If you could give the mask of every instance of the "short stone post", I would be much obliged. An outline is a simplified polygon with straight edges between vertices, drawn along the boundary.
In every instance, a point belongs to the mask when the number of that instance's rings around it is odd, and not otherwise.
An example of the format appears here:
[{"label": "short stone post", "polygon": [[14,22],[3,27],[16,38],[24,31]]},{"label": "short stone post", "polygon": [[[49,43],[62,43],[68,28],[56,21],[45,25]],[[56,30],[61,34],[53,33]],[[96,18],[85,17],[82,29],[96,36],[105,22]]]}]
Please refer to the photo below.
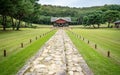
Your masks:
[{"label": "short stone post", "polygon": [[108,57],[110,57],[110,51],[108,51],[107,54]]},{"label": "short stone post", "polygon": [[89,41],[88,39],[88,43],[89,45]]},{"label": "short stone post", "polygon": [[6,50],[4,50],[4,57],[6,57]]},{"label": "short stone post", "polygon": [[37,37],[36,35],[36,39],[37,41]]},{"label": "short stone post", "polygon": [[30,39],[30,44],[32,41],[32,39]]},{"label": "short stone post", "polygon": [[84,36],[83,39],[84,41]]},{"label": "short stone post", "polygon": [[23,48],[23,43],[21,43],[21,48]]},{"label": "short stone post", "polygon": [[97,49],[97,44],[95,44],[95,49]]}]

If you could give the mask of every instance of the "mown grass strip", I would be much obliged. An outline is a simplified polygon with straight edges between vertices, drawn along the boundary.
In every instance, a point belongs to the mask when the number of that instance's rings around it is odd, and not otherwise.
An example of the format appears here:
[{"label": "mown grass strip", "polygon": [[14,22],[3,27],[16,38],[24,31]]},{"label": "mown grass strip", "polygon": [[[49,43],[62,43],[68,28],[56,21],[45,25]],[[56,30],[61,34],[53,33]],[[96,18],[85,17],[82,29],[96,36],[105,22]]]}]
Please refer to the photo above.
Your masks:
[{"label": "mown grass strip", "polygon": [[45,36],[32,43],[32,44],[28,46],[19,52],[15,54],[11,55],[13,56],[7,57],[6,58],[6,59],[0,62],[0,75],[15,75],[18,71],[25,63],[28,59],[36,53],[40,48],[40,47],[44,45],[44,43],[57,31],[54,31]]},{"label": "mown grass strip", "polygon": [[29,45],[30,42],[29,41],[31,38],[32,42],[37,40],[36,39],[35,37],[39,38],[40,34],[42,38],[43,33],[49,32],[49,31],[53,29],[49,28],[40,28],[36,29],[28,28],[23,28],[19,31],[15,31],[9,30],[11,31],[7,30],[9,31],[0,31],[0,60],[4,60],[3,57],[3,50],[5,49],[7,52],[7,56],[9,56],[16,52],[20,51],[21,49],[20,50],[21,46],[21,43],[25,44],[23,45],[25,46]]},{"label": "mown grass strip", "polygon": [[120,64],[120,35],[117,34],[120,34],[120,30],[118,29],[82,29],[78,28],[80,29],[74,28],[76,29],[72,29],[71,31],[77,34],[82,36],[86,39],[88,39],[91,43],[90,44],[92,45],[94,43],[98,45],[101,50],[97,50],[100,52],[100,51],[104,54],[106,54],[107,51],[110,51],[112,55],[113,60],[119,64]]},{"label": "mown grass strip", "polygon": [[111,61],[111,60],[99,53],[88,45],[83,41],[79,39],[76,37],[74,36],[76,35],[72,35],[71,32],[67,31],[67,35],[68,34],[72,41],[75,45],[79,51],[80,53],[83,57],[91,69],[93,71],[94,75],[119,75],[120,73],[120,66],[117,64]]}]

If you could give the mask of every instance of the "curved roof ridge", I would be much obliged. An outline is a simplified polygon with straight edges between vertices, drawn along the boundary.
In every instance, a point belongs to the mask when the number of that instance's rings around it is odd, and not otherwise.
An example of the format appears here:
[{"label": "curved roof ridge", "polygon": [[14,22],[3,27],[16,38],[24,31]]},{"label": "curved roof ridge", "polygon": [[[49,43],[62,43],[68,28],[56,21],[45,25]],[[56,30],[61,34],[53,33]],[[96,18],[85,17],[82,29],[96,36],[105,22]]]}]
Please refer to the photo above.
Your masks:
[{"label": "curved roof ridge", "polygon": [[71,18],[69,17],[51,17],[51,22],[55,22],[57,20],[61,19],[65,20],[69,22],[71,22]]}]

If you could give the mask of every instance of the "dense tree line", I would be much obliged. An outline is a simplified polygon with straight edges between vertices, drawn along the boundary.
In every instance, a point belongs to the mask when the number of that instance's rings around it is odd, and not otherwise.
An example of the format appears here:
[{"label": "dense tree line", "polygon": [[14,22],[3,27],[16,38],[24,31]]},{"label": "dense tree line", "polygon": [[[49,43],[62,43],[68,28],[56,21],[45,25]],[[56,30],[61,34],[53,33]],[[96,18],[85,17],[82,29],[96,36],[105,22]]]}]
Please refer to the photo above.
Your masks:
[{"label": "dense tree line", "polygon": [[120,5],[113,5],[97,6],[92,7],[78,8],[72,8],[68,7],[56,6],[48,5],[45,5],[41,6],[40,14],[37,21],[35,22],[34,20],[34,23],[49,24],[51,24],[50,19],[52,17],[71,17],[72,19],[72,23],[70,24],[75,24],[75,25],[79,24],[83,24],[85,26],[90,26],[92,25],[95,29],[95,25],[97,25],[98,29],[99,28],[101,24],[108,22],[108,27],[110,27],[110,23],[114,23],[113,22],[120,19]]},{"label": "dense tree line", "polygon": [[[19,30],[21,21],[23,20],[27,21],[26,22],[30,21],[30,19],[31,17],[26,20],[27,19],[24,19],[25,17],[30,16],[36,16],[36,10],[39,10],[36,8],[38,4],[37,3],[38,0],[1,0],[0,3],[0,12],[2,19],[1,18],[2,21],[1,22],[3,26],[3,30],[7,30],[6,29],[8,17],[11,17],[12,26],[13,30],[16,28],[16,30]],[[15,20],[17,21],[14,21]]]},{"label": "dense tree line", "polygon": [[113,26],[110,26],[110,23],[112,23],[117,20],[120,20],[120,5],[108,5],[110,6],[106,5],[99,10],[95,12],[95,11],[90,13],[86,13],[85,15],[81,17],[82,19],[82,21],[81,21],[84,26],[89,26],[93,25],[94,28],[96,27],[94,25],[98,25],[98,29],[101,23],[102,24],[107,22],[108,24],[108,28]]}]

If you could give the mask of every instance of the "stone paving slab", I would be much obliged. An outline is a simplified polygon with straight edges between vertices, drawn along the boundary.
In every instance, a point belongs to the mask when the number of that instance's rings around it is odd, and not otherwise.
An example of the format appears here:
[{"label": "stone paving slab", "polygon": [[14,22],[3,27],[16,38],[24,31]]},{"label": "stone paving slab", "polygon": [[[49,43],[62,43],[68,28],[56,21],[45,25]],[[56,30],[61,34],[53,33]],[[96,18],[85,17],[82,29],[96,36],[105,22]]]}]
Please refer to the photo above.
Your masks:
[{"label": "stone paving slab", "polygon": [[61,29],[59,30],[58,30],[54,36],[46,43],[44,47],[42,47],[38,53],[32,58],[27,63],[17,74],[18,75],[93,75],[92,71],[91,71],[82,57],[79,53],[78,51],[73,44],[68,36],[65,32],[65,31]]}]

